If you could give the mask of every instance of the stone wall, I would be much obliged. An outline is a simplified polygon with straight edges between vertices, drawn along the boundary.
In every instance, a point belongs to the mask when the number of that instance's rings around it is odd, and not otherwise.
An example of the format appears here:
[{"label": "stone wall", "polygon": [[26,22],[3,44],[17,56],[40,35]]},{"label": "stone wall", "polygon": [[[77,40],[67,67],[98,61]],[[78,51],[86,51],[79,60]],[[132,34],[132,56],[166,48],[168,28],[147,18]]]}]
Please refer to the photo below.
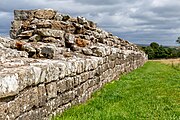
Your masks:
[{"label": "stone wall", "polygon": [[89,97],[90,99],[92,93],[102,87],[106,83],[119,78],[121,74],[129,72],[143,65],[147,60],[145,53],[138,49],[137,46],[115,36],[97,27],[96,24],[82,17],[73,18],[68,15],[58,13],[50,9],[45,10],[15,10],[14,15],[14,19],[10,33],[11,39],[4,38],[0,37],[0,119],[6,120],[39,120],[48,119],[52,114],[61,113],[73,105],[85,102]]}]

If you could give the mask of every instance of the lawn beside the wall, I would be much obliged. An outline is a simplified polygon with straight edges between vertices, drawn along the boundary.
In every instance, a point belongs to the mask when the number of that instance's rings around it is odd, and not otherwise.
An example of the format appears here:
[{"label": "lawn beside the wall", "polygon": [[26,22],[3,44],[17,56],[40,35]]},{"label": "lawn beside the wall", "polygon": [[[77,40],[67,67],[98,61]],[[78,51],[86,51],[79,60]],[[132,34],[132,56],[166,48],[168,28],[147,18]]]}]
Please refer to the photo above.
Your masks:
[{"label": "lawn beside the wall", "polygon": [[170,65],[168,65],[154,61],[148,62],[142,67],[132,72],[125,75],[121,76],[120,80],[112,82],[106,85],[100,90],[95,93],[91,99],[84,104],[75,106],[66,111],[61,115],[55,117],[51,120],[180,120],[180,73],[179,69],[176,69]]}]

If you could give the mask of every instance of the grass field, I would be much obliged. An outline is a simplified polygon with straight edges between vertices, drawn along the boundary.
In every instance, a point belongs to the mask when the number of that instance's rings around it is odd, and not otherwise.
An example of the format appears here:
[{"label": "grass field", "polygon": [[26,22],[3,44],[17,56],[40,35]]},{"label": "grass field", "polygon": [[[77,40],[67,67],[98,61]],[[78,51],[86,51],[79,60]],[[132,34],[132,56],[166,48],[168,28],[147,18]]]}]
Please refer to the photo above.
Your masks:
[{"label": "grass field", "polygon": [[89,101],[82,105],[76,106],[70,109],[65,112],[60,116],[56,116],[53,120],[180,120],[180,72],[178,69],[174,69],[171,65],[167,65],[157,62],[152,61],[148,62],[142,67],[126,75],[122,76],[120,80],[108,84],[103,88],[99,91],[95,93]]}]

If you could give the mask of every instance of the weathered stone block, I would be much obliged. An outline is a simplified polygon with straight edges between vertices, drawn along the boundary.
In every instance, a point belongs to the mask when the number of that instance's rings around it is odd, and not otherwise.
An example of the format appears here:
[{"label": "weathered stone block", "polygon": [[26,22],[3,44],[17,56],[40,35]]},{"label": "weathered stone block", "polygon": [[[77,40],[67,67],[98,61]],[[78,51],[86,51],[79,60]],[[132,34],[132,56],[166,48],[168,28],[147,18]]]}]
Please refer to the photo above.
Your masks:
[{"label": "weathered stone block", "polygon": [[35,84],[38,84],[44,82],[44,79],[40,79],[42,78],[41,74],[42,76],[41,72],[42,74],[42,69],[39,67],[37,67],[33,66],[32,69],[34,74],[34,78]]},{"label": "weathered stone block", "polygon": [[36,34],[31,37],[29,39],[30,42],[37,42],[41,40],[42,39],[41,36],[40,36],[37,34]]},{"label": "weathered stone block", "polygon": [[97,25],[95,25],[97,24],[91,21],[88,21],[90,27],[95,28],[96,28]]},{"label": "weathered stone block", "polygon": [[81,75],[76,75],[74,78],[74,86],[76,86],[80,84],[81,79]]},{"label": "weathered stone block", "polygon": [[33,87],[33,88],[26,90],[21,94],[19,96],[17,99],[19,101],[20,113],[25,112],[29,110],[33,107],[35,106],[36,108],[39,104],[38,95],[38,91],[37,87]]},{"label": "weathered stone block", "polygon": [[91,59],[86,59],[84,65],[85,63],[85,71],[87,71],[91,70],[92,66]]},{"label": "weathered stone block", "polygon": [[46,85],[47,97],[49,99],[57,97],[57,87],[56,82],[52,82]]},{"label": "weathered stone block", "polygon": [[82,83],[86,81],[86,79],[87,81],[89,77],[89,73],[87,72],[83,72],[85,73],[80,74],[81,78],[82,79],[78,82]]},{"label": "weathered stone block", "polygon": [[77,94],[77,96],[79,96],[83,94],[83,85],[82,84],[76,88],[75,89],[75,90]]},{"label": "weathered stone block", "polygon": [[7,117],[8,115],[9,119],[13,119],[19,116],[20,114],[20,105],[19,107],[20,104],[18,100],[18,99],[13,100],[15,101],[11,101],[7,103],[8,105],[8,112]]},{"label": "weathered stone block", "polygon": [[55,30],[64,30],[66,27],[67,26],[60,23],[62,22],[58,21],[51,21],[51,25],[52,27],[51,28]]},{"label": "weathered stone block", "polygon": [[52,99],[48,101],[47,102],[45,106],[45,107],[48,117],[51,113],[52,115],[53,110],[54,110],[59,106],[56,106],[56,99]]},{"label": "weathered stone block", "polygon": [[66,66],[66,72],[65,76],[71,76],[72,70],[73,69],[72,62],[69,62]]},{"label": "weathered stone block", "polygon": [[20,30],[22,26],[22,21],[13,21],[11,24],[11,28],[16,30]]},{"label": "weathered stone block", "polygon": [[69,20],[71,17],[67,14],[63,14],[62,17],[63,15],[63,19],[61,20],[65,21]]},{"label": "weathered stone block", "polygon": [[56,13],[55,17],[53,18],[58,21],[62,21],[63,19],[63,18],[62,14]]},{"label": "weathered stone block", "polygon": [[62,98],[63,104],[68,103],[68,102],[73,100],[75,97],[74,93],[72,92],[74,91],[70,91],[65,93],[62,95]]},{"label": "weathered stone block", "polygon": [[46,104],[47,97],[45,85],[44,84],[40,84],[38,87],[38,96],[39,106],[42,106]]},{"label": "weathered stone block", "polygon": [[37,29],[37,33],[42,36],[45,37],[52,37],[64,39],[64,31],[60,30],[44,29]]},{"label": "weathered stone block", "polygon": [[47,46],[41,47],[41,52],[40,53],[46,58],[52,59],[55,55],[56,47],[51,45],[49,46]]},{"label": "weathered stone block", "polygon": [[34,17],[40,19],[51,19],[55,17],[56,11],[49,9],[47,10],[36,10],[34,14]]},{"label": "weathered stone block", "polygon": [[106,55],[106,51],[104,47],[100,47],[95,46],[91,47],[91,48],[93,52],[93,55],[99,57],[104,57]]},{"label": "weathered stone block", "polygon": [[74,43],[75,45],[75,36],[69,33],[66,33],[65,36],[65,41],[66,47],[71,47]]},{"label": "weathered stone block", "polygon": [[32,19],[34,14],[34,11],[33,10],[29,11],[31,10],[14,10],[14,19],[17,20],[23,20]]},{"label": "weathered stone block", "polygon": [[92,55],[93,53],[91,49],[85,48],[83,50],[82,48],[83,54],[88,55]]},{"label": "weathered stone block", "polygon": [[11,96],[12,96],[16,95],[19,91],[19,87],[18,74],[1,74],[0,79],[0,98]]},{"label": "weathered stone block", "polygon": [[23,114],[16,119],[17,120],[42,120],[44,116],[43,117],[44,113],[42,112],[45,112],[41,109],[35,109],[37,110],[32,110],[28,112]]},{"label": "weathered stone block", "polygon": [[0,103],[0,118],[1,120],[5,120],[7,116],[8,110],[8,104],[6,103]]},{"label": "weathered stone block", "polygon": [[57,64],[50,62],[52,60],[47,60],[46,63],[47,67],[46,65],[46,75],[45,80],[46,82],[50,82],[56,80],[60,79],[59,78],[60,72],[60,70],[58,66],[54,66]]},{"label": "weathered stone block", "polygon": [[59,97],[55,98],[55,103],[57,107],[58,105],[58,107],[62,105],[63,104],[62,95],[58,95],[58,96]]},{"label": "weathered stone block", "polygon": [[81,24],[87,24],[88,22],[86,19],[86,18],[78,16],[77,19],[78,23]]},{"label": "weathered stone block", "polygon": [[61,61],[62,62],[57,63],[57,65],[56,65],[58,68],[60,72],[59,75],[59,79],[63,79],[65,77],[66,73],[66,67],[67,67],[65,62]]},{"label": "weathered stone block", "polygon": [[79,38],[76,38],[76,45],[80,47],[85,47],[91,43],[87,40]]},{"label": "weathered stone block", "polygon": [[19,90],[23,90],[25,87],[30,86],[35,83],[33,69],[32,67],[22,67],[22,69],[18,70],[20,72],[18,72],[19,86]]},{"label": "weathered stone block", "polygon": [[61,93],[62,93],[67,90],[66,83],[65,79],[63,79],[57,82],[57,91]]},{"label": "weathered stone block", "polygon": [[45,37],[47,38],[43,38],[42,41],[46,43],[51,42],[56,43],[54,42],[58,42],[56,41],[58,40],[53,37]]},{"label": "weathered stone block", "polygon": [[41,20],[39,21],[35,24],[37,28],[51,28],[52,24],[51,26],[51,21],[49,20]]},{"label": "weathered stone block", "polygon": [[77,62],[78,65],[77,70],[77,74],[79,74],[83,72],[85,68],[84,65],[85,67],[85,62],[82,60],[78,61]]},{"label": "weathered stone block", "polygon": [[69,90],[73,88],[74,86],[74,78],[72,77],[69,77],[65,78],[66,82],[66,86],[67,90]]}]

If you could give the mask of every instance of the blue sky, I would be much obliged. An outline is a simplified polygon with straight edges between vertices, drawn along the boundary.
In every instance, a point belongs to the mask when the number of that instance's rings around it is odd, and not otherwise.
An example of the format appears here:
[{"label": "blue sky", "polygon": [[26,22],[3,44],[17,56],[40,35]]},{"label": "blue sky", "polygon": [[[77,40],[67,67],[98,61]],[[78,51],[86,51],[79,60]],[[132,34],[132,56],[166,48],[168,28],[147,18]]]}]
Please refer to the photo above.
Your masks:
[{"label": "blue sky", "polygon": [[68,14],[74,17],[79,16],[83,16],[88,19],[92,20],[98,24],[98,26],[104,29],[109,32],[111,32],[115,35],[119,36],[121,38],[137,43],[149,43],[155,41],[161,44],[166,45],[175,44],[175,41],[180,34],[180,1],[176,0],[0,0],[0,35],[8,35],[10,27],[10,24],[13,19],[13,10],[18,9],[30,9],[51,8],[59,11],[59,12]]}]

